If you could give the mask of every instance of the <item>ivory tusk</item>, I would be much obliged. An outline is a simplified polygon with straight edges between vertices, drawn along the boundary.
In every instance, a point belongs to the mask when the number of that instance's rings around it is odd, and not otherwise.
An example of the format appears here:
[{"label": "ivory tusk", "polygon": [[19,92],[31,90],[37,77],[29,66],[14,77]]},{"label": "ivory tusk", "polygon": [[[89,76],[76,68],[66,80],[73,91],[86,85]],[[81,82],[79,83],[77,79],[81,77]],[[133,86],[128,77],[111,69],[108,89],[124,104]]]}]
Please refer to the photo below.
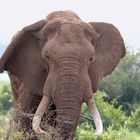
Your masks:
[{"label": "ivory tusk", "polygon": [[103,126],[101,118],[97,108],[95,102],[92,98],[90,98],[87,103],[88,107],[90,111],[96,127],[96,130],[95,135],[97,135],[97,136],[102,134],[103,130]]},{"label": "ivory tusk", "polygon": [[44,134],[47,133],[40,128],[40,123],[44,113],[47,107],[49,102],[48,97],[44,95],[42,98],[42,99],[38,107],[33,119],[32,124],[33,129],[36,133],[40,134]]},{"label": "ivory tusk", "polygon": [[32,126],[34,131],[39,134],[44,134],[47,133],[40,128],[40,124],[42,117],[38,116],[40,115],[35,115],[37,116],[34,116]]}]

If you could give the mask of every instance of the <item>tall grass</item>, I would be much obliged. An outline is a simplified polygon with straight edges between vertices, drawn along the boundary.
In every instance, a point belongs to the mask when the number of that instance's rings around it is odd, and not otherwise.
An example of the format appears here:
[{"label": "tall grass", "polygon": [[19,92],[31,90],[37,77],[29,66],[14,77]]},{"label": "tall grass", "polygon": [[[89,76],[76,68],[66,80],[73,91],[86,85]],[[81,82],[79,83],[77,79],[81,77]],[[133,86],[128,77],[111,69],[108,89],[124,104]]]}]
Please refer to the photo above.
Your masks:
[{"label": "tall grass", "polygon": [[[94,128],[89,124],[85,120],[85,123],[81,124],[77,127],[76,135],[74,139],[75,140],[140,140],[140,134],[134,131],[130,131],[129,129],[124,127],[125,128],[121,128],[118,130],[114,130],[113,126],[109,126],[103,133],[100,137],[96,137],[94,132],[95,132]],[[17,140],[23,137],[23,132],[16,131],[11,129],[10,131],[10,125],[9,127],[10,122],[9,119],[9,115],[3,116],[2,114],[0,117],[0,140]],[[38,136],[39,140],[50,140],[50,136],[49,132],[46,132],[46,135],[42,135]]]}]

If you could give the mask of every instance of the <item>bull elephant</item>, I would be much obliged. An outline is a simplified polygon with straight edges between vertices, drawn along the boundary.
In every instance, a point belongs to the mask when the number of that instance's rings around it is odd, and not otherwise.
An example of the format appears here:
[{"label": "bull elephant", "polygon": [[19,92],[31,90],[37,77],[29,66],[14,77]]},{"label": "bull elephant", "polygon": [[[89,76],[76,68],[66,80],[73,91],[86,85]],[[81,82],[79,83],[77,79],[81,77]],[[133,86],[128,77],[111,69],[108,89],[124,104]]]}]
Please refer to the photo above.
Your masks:
[{"label": "bull elephant", "polygon": [[[13,117],[15,122],[20,122],[22,126],[28,131],[32,128],[37,133],[46,133],[40,126],[41,121],[45,112],[47,111],[50,104],[53,104],[52,110],[56,110],[55,117],[56,122],[54,127],[59,128],[57,132],[61,140],[72,139],[79,120],[82,102],[86,102],[94,120],[96,128],[96,134],[99,135],[102,133],[103,129],[102,121],[94,100],[92,99],[92,95],[96,92],[100,80],[105,76],[111,73],[125,54],[125,48],[123,39],[116,27],[109,23],[97,22],[93,22],[87,23],[83,21],[72,11],[57,11],[52,13],[51,13],[44,19],[26,27],[25,27],[15,35],[0,60],[0,72],[8,71],[11,81],[12,89],[16,104],[18,105],[23,112],[35,114],[32,120],[29,119],[25,116],[20,115],[16,109]],[[53,134],[52,139],[55,138],[55,134]]]}]

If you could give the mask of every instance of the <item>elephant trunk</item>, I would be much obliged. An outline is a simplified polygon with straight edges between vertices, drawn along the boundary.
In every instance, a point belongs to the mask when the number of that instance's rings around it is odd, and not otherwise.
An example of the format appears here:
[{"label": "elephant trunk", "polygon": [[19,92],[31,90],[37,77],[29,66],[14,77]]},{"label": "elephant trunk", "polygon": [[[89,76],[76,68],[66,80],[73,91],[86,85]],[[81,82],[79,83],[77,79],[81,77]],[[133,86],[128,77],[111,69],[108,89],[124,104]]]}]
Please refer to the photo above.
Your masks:
[{"label": "elephant trunk", "polygon": [[[57,87],[53,95],[53,100],[56,106],[57,112],[57,123],[58,121],[57,130],[56,128],[57,133],[56,134],[59,134],[61,139],[68,139],[73,137],[75,130],[80,116],[82,101],[83,103],[83,93],[84,95],[83,88],[83,84],[79,74],[79,71],[74,68],[73,69],[71,65],[70,69],[69,67],[61,67],[61,70],[59,70],[58,78],[59,82],[57,82]],[[53,135],[55,136],[55,134]]]},{"label": "elephant trunk", "polygon": [[74,135],[75,130],[80,116],[81,105],[75,102],[77,102],[77,101],[66,99],[67,98],[63,99],[62,103],[60,103],[57,107],[57,122],[56,133],[54,134],[55,138],[58,134],[61,139],[69,139],[73,137]]}]

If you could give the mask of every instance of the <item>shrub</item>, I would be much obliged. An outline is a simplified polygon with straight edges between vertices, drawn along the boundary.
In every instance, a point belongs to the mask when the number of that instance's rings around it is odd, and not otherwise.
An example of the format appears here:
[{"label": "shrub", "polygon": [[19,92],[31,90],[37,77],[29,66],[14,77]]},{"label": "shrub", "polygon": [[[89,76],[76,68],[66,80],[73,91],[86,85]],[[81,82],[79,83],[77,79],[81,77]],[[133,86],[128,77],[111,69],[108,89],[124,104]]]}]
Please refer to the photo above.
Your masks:
[{"label": "shrub", "polygon": [[7,109],[8,111],[11,107],[13,103],[13,101],[10,87],[8,84],[4,84],[3,86],[0,86],[0,110],[4,112],[2,112],[0,113],[7,112]]},{"label": "shrub", "polygon": [[[97,107],[100,113],[101,117],[103,121],[104,127],[104,129],[106,129],[110,126],[113,126],[114,129],[117,130],[124,125],[125,125],[126,121],[128,118],[122,110],[121,109],[121,105],[120,107],[116,109],[112,103],[112,105],[107,102],[104,101],[104,98],[108,95],[104,92],[97,92],[99,93],[95,94],[95,96],[94,96]],[[89,112],[87,106],[84,104],[82,108],[83,111],[82,112],[87,115],[89,115]],[[88,120],[88,123],[93,125],[93,122],[92,122]],[[81,125],[83,121],[84,123],[84,120],[81,120],[80,123]]]}]

